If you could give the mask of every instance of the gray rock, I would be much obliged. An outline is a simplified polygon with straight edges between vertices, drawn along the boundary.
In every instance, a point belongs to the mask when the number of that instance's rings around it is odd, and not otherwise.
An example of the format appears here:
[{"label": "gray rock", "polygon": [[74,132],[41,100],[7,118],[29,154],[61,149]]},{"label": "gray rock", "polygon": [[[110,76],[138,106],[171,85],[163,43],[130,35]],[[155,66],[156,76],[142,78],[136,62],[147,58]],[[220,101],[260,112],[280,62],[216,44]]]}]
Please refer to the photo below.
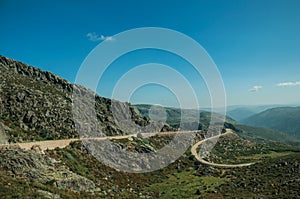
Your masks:
[{"label": "gray rock", "polygon": [[[129,134],[141,131],[142,127],[149,125],[149,120],[141,116],[137,108],[132,106],[128,103],[116,102],[117,108],[114,116],[112,106],[112,100],[98,96],[94,92],[79,85],[74,85],[67,81],[49,72],[45,72],[41,70],[2,56],[0,56],[0,79],[1,85],[0,89],[1,93],[0,104],[1,108],[0,117],[15,132],[8,132],[11,141],[18,141],[20,136],[23,141],[41,139],[58,139],[78,137],[79,135],[74,126],[87,132],[86,136],[113,135],[118,135]],[[82,100],[79,105],[77,110],[72,110],[73,96],[80,95]],[[91,123],[89,120],[91,112],[96,111],[96,122],[87,127],[86,122]],[[127,120],[122,120],[118,123],[115,119],[116,115],[120,115]],[[80,118],[75,118],[72,111],[74,111]],[[85,109],[89,104],[91,108],[88,110]],[[18,131],[18,135],[11,135]],[[95,102],[90,100],[95,98]],[[125,123],[125,127],[121,124]],[[41,133],[46,131],[48,133]]]},{"label": "gray rock", "polygon": [[13,175],[17,177],[24,177],[29,179],[30,181],[39,182],[43,184],[51,184],[61,189],[70,189],[74,191],[94,191],[96,188],[94,183],[90,180],[77,174],[70,171],[70,169],[44,154],[41,151],[38,147],[33,147],[33,149],[28,151],[23,150],[17,147],[12,147],[8,148],[0,148],[0,167],[4,168]]}]

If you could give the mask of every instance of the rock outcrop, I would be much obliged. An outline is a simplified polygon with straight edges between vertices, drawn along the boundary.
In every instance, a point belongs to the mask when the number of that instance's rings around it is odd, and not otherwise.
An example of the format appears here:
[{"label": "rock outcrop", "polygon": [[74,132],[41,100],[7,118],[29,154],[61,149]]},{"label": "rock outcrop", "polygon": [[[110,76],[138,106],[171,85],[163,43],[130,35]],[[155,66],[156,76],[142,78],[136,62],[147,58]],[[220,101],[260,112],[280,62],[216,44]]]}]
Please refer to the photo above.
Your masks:
[{"label": "rock outcrop", "polygon": [[12,147],[8,148],[2,148],[0,151],[0,167],[10,172],[12,176],[17,177],[21,177],[26,178],[33,182],[38,182],[44,184],[48,184],[56,187],[60,189],[64,189],[68,188],[74,191],[92,191],[96,189],[94,182],[69,170],[69,168],[57,161],[41,153],[38,148],[33,148],[32,150],[26,151],[16,147]]},{"label": "rock outcrop", "polygon": [[[112,100],[98,96],[93,92],[79,85],[74,85],[67,81],[49,72],[45,72],[39,69],[5,57],[0,56],[0,113],[0,122],[13,130],[7,132],[8,136],[9,142],[21,142],[27,140],[54,139],[72,138],[80,136],[75,128],[77,123],[76,118],[73,114],[72,106],[74,94],[78,93],[82,96],[91,95],[95,100],[92,102],[87,102],[83,99],[82,103],[91,103],[91,108],[95,113],[97,119],[95,126],[100,126],[100,129],[92,126],[88,131],[97,134],[101,132],[107,135],[121,135],[139,132],[141,128],[136,127],[148,126],[150,120],[140,115],[139,111],[128,103],[116,102],[117,106],[124,107],[113,111],[111,106]],[[115,119],[115,115],[122,115],[124,110],[129,111],[131,124],[137,128],[124,129]],[[85,110],[77,109],[75,114],[80,116],[82,121],[88,120],[89,115]],[[166,127],[163,129],[170,129]]]}]

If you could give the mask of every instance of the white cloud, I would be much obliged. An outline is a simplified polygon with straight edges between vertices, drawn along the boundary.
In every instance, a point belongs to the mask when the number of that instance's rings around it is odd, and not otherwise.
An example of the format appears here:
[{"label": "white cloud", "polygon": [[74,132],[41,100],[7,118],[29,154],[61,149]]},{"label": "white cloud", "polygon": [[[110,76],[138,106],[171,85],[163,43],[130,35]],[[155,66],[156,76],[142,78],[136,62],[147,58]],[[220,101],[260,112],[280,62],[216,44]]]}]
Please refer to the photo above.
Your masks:
[{"label": "white cloud", "polygon": [[261,88],[262,90],[262,86],[252,86],[254,87],[248,90],[251,92],[256,92],[260,90]]},{"label": "white cloud", "polygon": [[91,33],[87,33],[87,35],[86,35],[90,41],[96,42],[97,41],[114,41],[115,39],[111,36],[98,35],[94,32],[89,32]]},{"label": "white cloud", "polygon": [[284,82],[276,84],[277,86],[282,87],[296,86],[300,85],[300,81],[296,81],[298,82]]}]

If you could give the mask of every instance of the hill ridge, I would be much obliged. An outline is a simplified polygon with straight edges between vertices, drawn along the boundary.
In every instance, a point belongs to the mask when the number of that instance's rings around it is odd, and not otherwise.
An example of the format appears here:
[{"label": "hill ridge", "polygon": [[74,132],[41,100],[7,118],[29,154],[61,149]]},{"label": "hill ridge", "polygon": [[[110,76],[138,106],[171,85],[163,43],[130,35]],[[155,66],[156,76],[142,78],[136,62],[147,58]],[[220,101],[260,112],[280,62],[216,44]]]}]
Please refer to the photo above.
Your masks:
[{"label": "hill ridge", "polygon": [[9,58],[0,55],[0,61],[1,67],[5,67],[7,69],[11,69],[17,73],[31,77],[33,77],[37,79],[38,80],[44,81],[48,81],[58,85],[65,89],[69,91],[72,91],[72,83],[48,71],[44,71],[36,67],[28,65],[22,62]]},{"label": "hill ridge", "polygon": [[[8,136],[8,140],[12,142],[17,142],[50,139],[61,139],[78,137],[79,136],[75,129],[75,121],[72,114],[73,91],[87,94],[95,98],[94,104],[98,122],[99,122],[101,129],[90,129],[96,132],[101,131],[109,135],[121,135],[131,133],[119,128],[112,114],[111,104],[112,100],[98,95],[93,91],[82,86],[73,84],[66,80],[54,74],[12,59],[0,55],[0,89],[1,93],[0,100],[0,134],[4,134]],[[140,115],[138,111],[128,103],[113,100],[121,107],[128,107],[131,117],[135,124],[141,126],[148,125],[149,120]],[[82,117],[89,118],[88,114],[81,110]],[[121,108],[117,114],[124,114]]]},{"label": "hill ridge", "polygon": [[300,127],[299,123],[300,117],[300,106],[295,106],[297,107],[281,107],[271,108],[267,110],[261,112],[243,120],[242,122],[243,124],[255,126],[268,128],[284,132],[299,139],[300,137]]}]

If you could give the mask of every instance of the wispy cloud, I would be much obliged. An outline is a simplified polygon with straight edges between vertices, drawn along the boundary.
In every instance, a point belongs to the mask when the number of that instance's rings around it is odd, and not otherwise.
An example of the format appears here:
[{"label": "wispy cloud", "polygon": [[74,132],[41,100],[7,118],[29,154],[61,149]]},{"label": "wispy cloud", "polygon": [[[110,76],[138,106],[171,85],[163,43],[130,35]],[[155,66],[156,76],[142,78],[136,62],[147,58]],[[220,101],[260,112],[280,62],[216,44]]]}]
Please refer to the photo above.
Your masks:
[{"label": "wispy cloud", "polygon": [[256,92],[260,90],[261,88],[262,90],[262,86],[252,86],[254,87],[248,90],[251,92]]},{"label": "wispy cloud", "polygon": [[282,87],[298,86],[300,85],[300,81],[296,81],[298,82],[284,82],[276,84],[277,86]]},{"label": "wispy cloud", "polygon": [[96,42],[99,41],[114,41],[115,39],[111,36],[98,35],[94,32],[89,32],[91,33],[87,33],[87,35],[86,35],[90,41]]}]

